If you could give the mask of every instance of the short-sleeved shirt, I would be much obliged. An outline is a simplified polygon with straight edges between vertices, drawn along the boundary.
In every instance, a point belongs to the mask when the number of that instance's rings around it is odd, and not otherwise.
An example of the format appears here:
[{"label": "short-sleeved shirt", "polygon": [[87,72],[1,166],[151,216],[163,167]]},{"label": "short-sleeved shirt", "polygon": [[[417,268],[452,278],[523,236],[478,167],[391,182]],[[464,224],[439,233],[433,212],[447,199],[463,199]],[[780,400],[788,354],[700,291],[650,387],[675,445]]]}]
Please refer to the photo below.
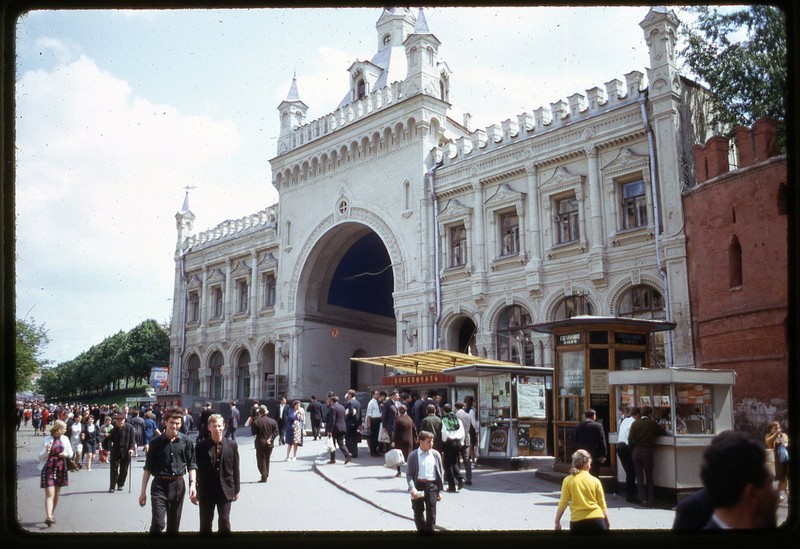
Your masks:
[{"label": "short-sleeved shirt", "polygon": [[197,469],[194,442],[185,434],[178,432],[177,437],[170,442],[165,433],[154,438],[150,443],[149,450],[146,456],[144,470],[148,471],[154,476],[179,476],[184,474],[190,469]]}]

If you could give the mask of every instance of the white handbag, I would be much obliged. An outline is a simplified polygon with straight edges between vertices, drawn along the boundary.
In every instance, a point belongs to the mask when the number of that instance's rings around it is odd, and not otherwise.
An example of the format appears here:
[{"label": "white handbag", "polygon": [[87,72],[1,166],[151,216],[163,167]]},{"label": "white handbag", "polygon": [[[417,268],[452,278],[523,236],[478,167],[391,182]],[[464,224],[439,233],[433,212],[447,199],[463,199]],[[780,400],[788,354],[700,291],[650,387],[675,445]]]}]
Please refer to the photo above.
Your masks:
[{"label": "white handbag", "polygon": [[336,449],[334,443],[333,438],[331,437],[327,437],[326,440],[325,445],[325,449],[330,453],[334,453]]},{"label": "white handbag", "polygon": [[385,468],[395,468],[404,464],[405,460],[403,454],[403,452],[399,449],[391,449],[385,453]]}]

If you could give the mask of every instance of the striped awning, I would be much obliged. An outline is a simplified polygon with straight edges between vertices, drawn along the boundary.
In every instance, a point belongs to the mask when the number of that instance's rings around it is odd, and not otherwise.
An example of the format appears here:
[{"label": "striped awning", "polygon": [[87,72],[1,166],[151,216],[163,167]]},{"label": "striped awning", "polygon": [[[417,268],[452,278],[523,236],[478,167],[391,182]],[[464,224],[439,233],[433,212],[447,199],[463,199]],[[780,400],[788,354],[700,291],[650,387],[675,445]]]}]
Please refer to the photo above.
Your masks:
[{"label": "striped awning", "polygon": [[361,358],[355,357],[352,360],[396,369],[415,374],[430,373],[440,373],[450,368],[469,365],[492,365],[520,367],[519,364],[485,358],[453,351],[439,349],[412,353]]}]

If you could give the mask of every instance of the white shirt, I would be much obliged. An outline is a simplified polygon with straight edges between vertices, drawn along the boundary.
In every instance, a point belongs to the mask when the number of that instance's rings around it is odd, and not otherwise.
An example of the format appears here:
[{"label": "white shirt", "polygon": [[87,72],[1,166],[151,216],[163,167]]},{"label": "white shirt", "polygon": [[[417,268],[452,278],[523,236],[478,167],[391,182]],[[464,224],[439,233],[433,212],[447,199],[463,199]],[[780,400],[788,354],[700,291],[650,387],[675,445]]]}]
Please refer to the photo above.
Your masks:
[{"label": "white shirt", "polygon": [[381,418],[381,413],[380,406],[378,400],[373,397],[369,402],[367,408],[367,416],[373,418]]},{"label": "white shirt", "polygon": [[628,444],[628,438],[631,425],[635,421],[633,417],[626,417],[621,423],[618,432],[618,443],[623,443]]},{"label": "white shirt", "polygon": [[436,460],[431,449],[426,452],[419,450],[418,459],[419,457],[419,465],[418,480],[423,480],[436,481]]}]

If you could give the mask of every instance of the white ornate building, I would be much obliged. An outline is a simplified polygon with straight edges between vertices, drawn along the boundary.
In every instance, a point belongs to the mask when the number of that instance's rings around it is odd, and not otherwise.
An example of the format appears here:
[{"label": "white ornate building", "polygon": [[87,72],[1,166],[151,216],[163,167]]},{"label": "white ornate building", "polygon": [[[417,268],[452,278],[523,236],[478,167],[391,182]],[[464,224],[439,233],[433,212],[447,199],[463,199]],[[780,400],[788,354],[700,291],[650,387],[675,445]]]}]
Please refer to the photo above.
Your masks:
[{"label": "white ornate building", "polygon": [[650,68],[614,80],[483,129],[470,130],[467,116],[452,112],[450,89],[457,84],[438,52],[440,44],[421,11],[384,9],[376,25],[378,51],[370,61],[357,61],[349,68],[350,86],[337,110],[316,120],[306,120],[307,106],[299,97],[296,80],[279,108],[281,125],[277,154],[270,162],[280,202],[249,216],[194,235],[188,201],[176,216],[178,228],[170,385],[201,399],[267,398],[284,391],[292,398],[373,385],[385,374],[379,367],[351,362],[351,358],[441,348],[539,366],[554,364],[548,335],[531,331],[531,325],[582,314],[668,318],[678,325],[653,351],[668,366],[693,366],[681,192],[691,181],[688,86],[676,70],[675,47],[678,19],[665,8],[652,8],[640,24],[650,50]]}]

